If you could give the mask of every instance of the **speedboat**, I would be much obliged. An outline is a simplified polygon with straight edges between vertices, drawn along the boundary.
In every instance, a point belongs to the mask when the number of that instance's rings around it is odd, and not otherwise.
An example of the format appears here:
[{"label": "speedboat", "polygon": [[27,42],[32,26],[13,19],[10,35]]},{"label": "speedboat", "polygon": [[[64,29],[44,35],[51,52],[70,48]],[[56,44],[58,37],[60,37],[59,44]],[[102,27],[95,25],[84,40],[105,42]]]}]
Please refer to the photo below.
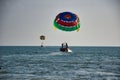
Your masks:
[{"label": "speedboat", "polygon": [[68,43],[62,43],[62,48],[61,46],[60,51],[65,52],[72,52],[72,50],[70,50],[70,49],[67,44]]},{"label": "speedboat", "polygon": [[68,48],[60,48],[60,51],[65,52],[71,52],[73,51]]}]

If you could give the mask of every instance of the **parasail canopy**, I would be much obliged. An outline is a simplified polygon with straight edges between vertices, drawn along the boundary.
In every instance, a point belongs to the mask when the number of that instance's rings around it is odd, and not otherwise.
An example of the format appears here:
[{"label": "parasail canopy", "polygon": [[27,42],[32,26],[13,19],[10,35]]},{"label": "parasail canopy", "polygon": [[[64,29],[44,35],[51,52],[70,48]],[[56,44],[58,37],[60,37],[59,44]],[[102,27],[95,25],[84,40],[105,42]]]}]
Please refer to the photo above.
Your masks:
[{"label": "parasail canopy", "polygon": [[41,35],[40,38],[41,40],[45,40],[45,36],[43,35]]},{"label": "parasail canopy", "polygon": [[75,30],[79,31],[80,27],[80,21],[79,17],[75,14],[71,12],[61,12],[63,13],[59,13],[56,17],[54,21],[54,27],[64,31],[75,31]]}]

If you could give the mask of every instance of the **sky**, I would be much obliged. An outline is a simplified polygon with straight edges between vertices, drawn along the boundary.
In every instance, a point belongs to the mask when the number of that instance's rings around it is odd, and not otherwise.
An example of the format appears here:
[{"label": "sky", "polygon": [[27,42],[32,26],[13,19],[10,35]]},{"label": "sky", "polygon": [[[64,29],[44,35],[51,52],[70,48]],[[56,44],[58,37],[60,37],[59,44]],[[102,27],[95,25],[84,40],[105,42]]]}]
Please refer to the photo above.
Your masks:
[{"label": "sky", "polygon": [[[45,46],[60,46],[62,42],[67,42],[69,46],[120,46],[120,1],[118,0],[0,0],[0,46],[38,46],[41,44],[40,35],[45,35],[47,39],[43,41]],[[80,19],[80,23],[81,27],[79,32],[75,31],[69,32],[62,31],[58,29],[56,30],[53,29],[53,22],[57,14],[61,12],[65,12],[66,11],[72,12],[78,15]]]}]

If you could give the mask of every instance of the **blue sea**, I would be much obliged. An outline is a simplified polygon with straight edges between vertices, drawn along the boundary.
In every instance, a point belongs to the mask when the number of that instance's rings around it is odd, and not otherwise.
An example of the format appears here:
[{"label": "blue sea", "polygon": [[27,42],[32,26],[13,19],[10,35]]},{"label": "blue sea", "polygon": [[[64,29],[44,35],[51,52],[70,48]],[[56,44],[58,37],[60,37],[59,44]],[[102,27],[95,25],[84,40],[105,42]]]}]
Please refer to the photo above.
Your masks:
[{"label": "blue sea", "polygon": [[1,46],[0,49],[0,80],[120,80],[120,47],[88,47],[72,46],[69,48],[73,51],[72,53],[68,53],[60,52],[59,50],[59,46],[48,46],[44,47],[36,46]]}]

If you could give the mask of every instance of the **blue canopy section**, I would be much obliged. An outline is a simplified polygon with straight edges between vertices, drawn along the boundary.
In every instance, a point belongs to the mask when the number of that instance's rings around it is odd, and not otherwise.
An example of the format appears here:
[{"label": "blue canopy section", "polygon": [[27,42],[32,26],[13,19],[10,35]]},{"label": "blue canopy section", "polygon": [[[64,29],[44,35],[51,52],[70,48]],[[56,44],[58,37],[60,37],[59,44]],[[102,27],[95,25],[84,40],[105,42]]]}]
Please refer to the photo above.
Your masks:
[{"label": "blue canopy section", "polygon": [[[64,13],[60,13],[59,16],[60,20],[67,21],[75,21],[77,18],[78,17],[74,14],[70,12],[62,12]],[[69,18],[64,17],[66,16],[69,15]]]}]

